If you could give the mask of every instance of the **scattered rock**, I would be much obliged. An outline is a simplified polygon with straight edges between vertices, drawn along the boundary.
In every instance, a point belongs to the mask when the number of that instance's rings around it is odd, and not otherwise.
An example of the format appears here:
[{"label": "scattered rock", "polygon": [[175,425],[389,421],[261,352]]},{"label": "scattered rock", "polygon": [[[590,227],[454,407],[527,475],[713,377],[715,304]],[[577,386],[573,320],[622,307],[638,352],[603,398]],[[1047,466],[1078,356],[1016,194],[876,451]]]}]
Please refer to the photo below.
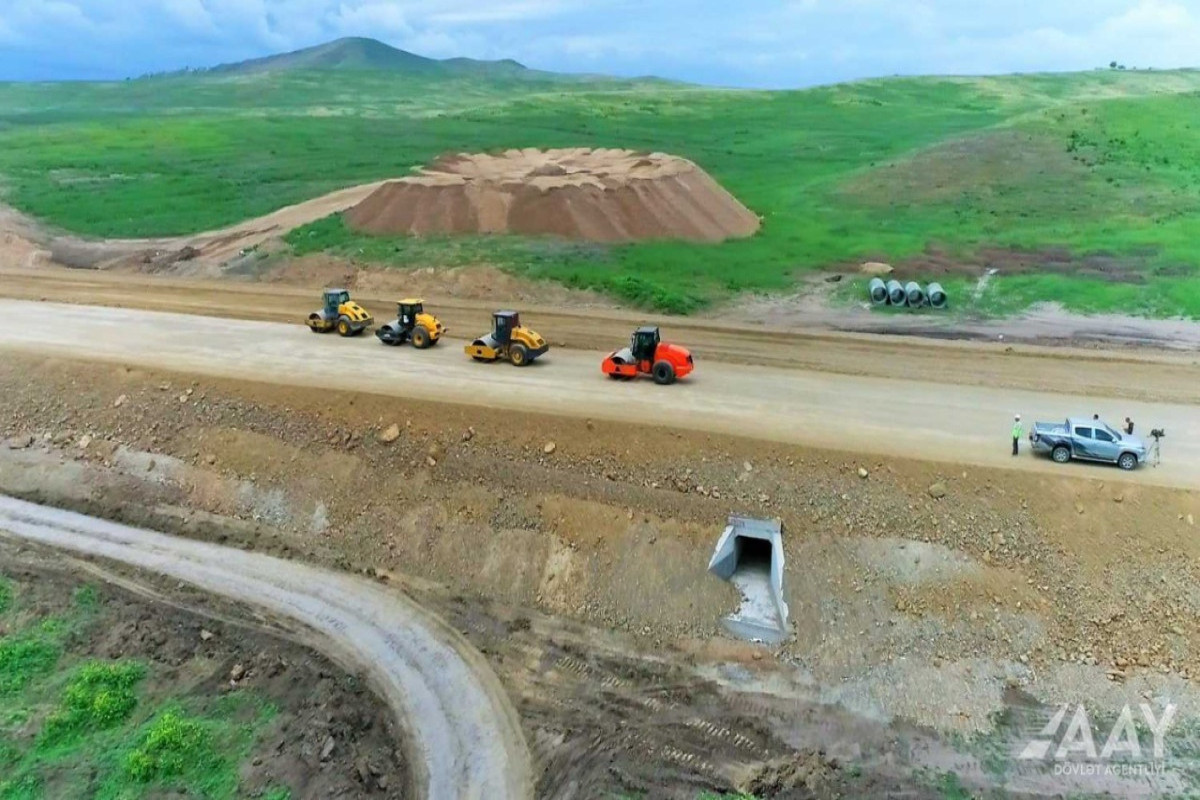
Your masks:
[{"label": "scattered rock", "polygon": [[431,468],[436,467],[437,463],[437,459],[431,456],[427,456],[426,461],[427,466]]},{"label": "scattered rock", "polygon": [[203,628],[200,633],[200,639],[205,642],[209,641],[214,638],[215,634]]},{"label": "scattered rock", "polygon": [[471,441],[475,435],[475,430],[473,427],[469,427],[462,435],[462,441],[467,442]]},{"label": "scattered rock", "polygon": [[379,441],[385,444],[390,444],[396,441],[400,436],[400,428],[398,424],[392,424],[379,435]]},{"label": "scattered rock", "polygon": [[183,394],[179,395],[178,400],[181,403],[186,403],[188,399],[188,397],[186,394]]},{"label": "scattered rock", "polygon": [[938,482],[931,485],[928,490],[929,496],[934,499],[941,499],[945,497],[947,493],[947,489],[944,483]]},{"label": "scattered rock", "polygon": [[113,408],[119,408],[125,404],[127,400],[127,395],[123,394],[116,398],[113,404]]},{"label": "scattered rock", "polygon": [[869,477],[869,473],[866,468],[860,467],[858,470],[858,474],[861,479],[866,479]]},{"label": "scattered rock", "polygon": [[235,664],[232,668],[230,674],[230,679],[235,682],[242,680],[246,673],[244,666],[240,664]]},{"label": "scattered rock", "polygon": [[209,465],[215,465],[217,461],[217,457],[213,454],[208,454],[205,458],[205,462]]},{"label": "scattered rock", "polygon": [[21,436],[10,438],[7,442],[7,446],[9,449],[16,450],[26,449],[32,446],[35,438],[31,435],[26,436]]},{"label": "scattered rock", "polygon": [[78,447],[81,449],[87,449],[93,441],[93,437],[85,433],[78,441]]},{"label": "scattered rock", "polygon": [[1190,527],[1195,525],[1194,517],[1192,514],[1188,514],[1186,518],[1187,523]]},{"label": "scattered rock", "polygon": [[1123,503],[1124,499],[1124,494],[1117,494],[1112,497],[1114,503],[1119,503],[1117,504]]},{"label": "scattered rock", "polygon": [[321,761],[328,761],[332,755],[335,748],[335,741],[332,736],[327,736],[321,751],[320,757]]},{"label": "scattered rock", "polygon": [[550,455],[556,452],[556,443],[552,441],[545,444],[543,451],[546,455]]}]

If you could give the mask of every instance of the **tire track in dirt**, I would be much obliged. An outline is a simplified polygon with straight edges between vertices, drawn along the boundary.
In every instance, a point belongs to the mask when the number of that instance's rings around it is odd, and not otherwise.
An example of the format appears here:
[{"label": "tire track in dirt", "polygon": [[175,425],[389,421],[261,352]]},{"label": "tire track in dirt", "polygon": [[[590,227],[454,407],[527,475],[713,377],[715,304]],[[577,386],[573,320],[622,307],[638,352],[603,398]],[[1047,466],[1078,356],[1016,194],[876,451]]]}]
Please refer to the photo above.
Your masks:
[{"label": "tire track in dirt", "polygon": [[401,594],[344,575],[263,555],[191,540],[185,540],[0,496],[0,532],[62,549],[110,559],[168,576],[302,624],[308,633],[306,642],[349,668],[364,672],[393,710],[406,735],[416,792],[435,800],[458,798],[465,800],[528,800],[534,792],[528,751],[515,710],[484,659],[442,621]]}]

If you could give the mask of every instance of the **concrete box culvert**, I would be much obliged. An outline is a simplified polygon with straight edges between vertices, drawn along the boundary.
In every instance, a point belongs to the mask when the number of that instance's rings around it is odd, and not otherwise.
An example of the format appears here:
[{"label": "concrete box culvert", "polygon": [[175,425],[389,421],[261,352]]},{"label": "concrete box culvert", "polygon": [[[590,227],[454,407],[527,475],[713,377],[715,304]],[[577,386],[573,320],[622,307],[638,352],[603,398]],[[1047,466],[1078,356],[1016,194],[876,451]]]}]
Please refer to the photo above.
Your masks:
[{"label": "concrete box culvert", "polygon": [[743,600],[738,610],[723,620],[725,626],[733,635],[746,640],[777,644],[787,639],[789,610],[783,598],[784,557],[782,543],[782,523],[778,520],[759,520],[735,515],[730,517],[727,526],[719,539],[709,565],[710,572],[734,585],[742,595]]}]

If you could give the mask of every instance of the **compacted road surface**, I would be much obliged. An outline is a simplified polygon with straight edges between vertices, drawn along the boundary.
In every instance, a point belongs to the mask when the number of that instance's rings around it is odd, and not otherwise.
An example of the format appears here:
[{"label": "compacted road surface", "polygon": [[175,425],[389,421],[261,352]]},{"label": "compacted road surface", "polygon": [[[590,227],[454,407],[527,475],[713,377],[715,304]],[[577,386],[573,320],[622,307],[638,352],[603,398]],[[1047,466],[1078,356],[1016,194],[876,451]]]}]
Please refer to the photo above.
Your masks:
[{"label": "compacted road surface", "polygon": [[[483,406],[498,413],[514,410],[679,427],[872,454],[905,456],[961,464],[1011,467],[1187,487],[1200,485],[1200,408],[1189,403],[1130,400],[1071,393],[1070,382],[1043,389],[956,385],[934,371],[909,378],[848,375],[814,370],[698,361],[695,374],[668,388],[645,379],[626,383],[607,380],[599,370],[603,353],[555,348],[529,367],[476,363],[464,355],[460,342],[448,339],[426,351],[381,345],[370,333],[351,339],[310,333],[304,325],[208,317],[120,308],[0,300],[0,348],[297,386],[347,390]],[[1057,421],[1071,415],[1099,413],[1115,425],[1128,414],[1145,430],[1166,427],[1162,467],[1121,474],[1114,467],[1079,464],[1057,465],[1027,452],[1013,460],[1009,436],[1014,412],[1023,414],[1027,431],[1035,420]]]}]

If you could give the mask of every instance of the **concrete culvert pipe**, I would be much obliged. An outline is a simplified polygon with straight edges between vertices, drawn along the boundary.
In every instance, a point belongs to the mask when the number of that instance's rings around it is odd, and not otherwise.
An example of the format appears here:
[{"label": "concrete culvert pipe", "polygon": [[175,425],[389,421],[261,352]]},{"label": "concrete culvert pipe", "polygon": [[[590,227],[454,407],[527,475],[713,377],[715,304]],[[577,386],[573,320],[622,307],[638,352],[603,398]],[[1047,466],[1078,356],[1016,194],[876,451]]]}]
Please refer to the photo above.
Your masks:
[{"label": "concrete culvert pipe", "polygon": [[934,282],[929,284],[926,291],[929,302],[932,307],[936,309],[943,309],[947,307],[948,303],[948,298],[945,292],[939,283]]},{"label": "concrete culvert pipe", "polygon": [[919,283],[912,281],[906,284],[904,289],[909,307],[918,308],[925,304],[926,296]]},{"label": "concrete culvert pipe", "polygon": [[888,301],[891,305],[900,306],[906,305],[907,301],[907,295],[903,286],[896,280],[887,281],[886,288],[888,295]]},{"label": "concrete culvert pipe", "polygon": [[873,278],[869,283],[868,288],[871,301],[878,306],[887,303],[889,294],[885,282],[879,278]]}]

